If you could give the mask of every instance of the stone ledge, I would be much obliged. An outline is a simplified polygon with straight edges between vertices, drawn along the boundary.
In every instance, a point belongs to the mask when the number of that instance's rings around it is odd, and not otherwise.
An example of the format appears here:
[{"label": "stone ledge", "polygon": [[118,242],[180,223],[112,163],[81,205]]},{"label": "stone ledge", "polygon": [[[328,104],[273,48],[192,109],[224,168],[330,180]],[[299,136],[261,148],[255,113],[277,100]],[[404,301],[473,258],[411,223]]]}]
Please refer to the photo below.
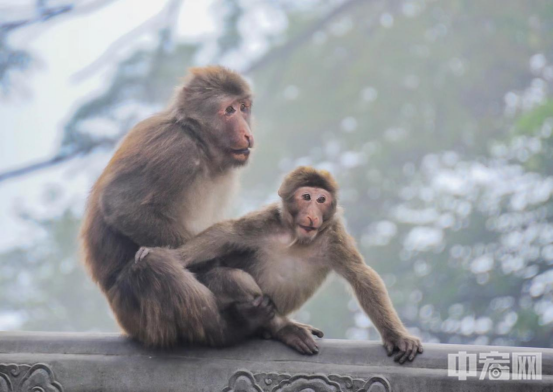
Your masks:
[{"label": "stone ledge", "polygon": [[[298,391],[331,392],[438,391],[553,391],[553,349],[433,344],[426,344],[424,353],[413,362],[402,365],[394,363],[378,342],[335,340],[320,340],[320,354],[313,356],[303,356],[277,342],[255,340],[227,349],[212,349],[197,347],[183,347],[171,350],[156,350],[143,348],[135,342],[115,334],[0,332],[0,392],[10,391],[102,391],[165,392],[200,391],[251,392],[274,391],[287,392]],[[503,353],[542,353],[542,380],[494,380],[471,377],[464,381],[448,376],[448,354],[455,354],[461,351],[472,353],[488,353],[492,351]],[[478,364],[478,377],[484,364]]]}]

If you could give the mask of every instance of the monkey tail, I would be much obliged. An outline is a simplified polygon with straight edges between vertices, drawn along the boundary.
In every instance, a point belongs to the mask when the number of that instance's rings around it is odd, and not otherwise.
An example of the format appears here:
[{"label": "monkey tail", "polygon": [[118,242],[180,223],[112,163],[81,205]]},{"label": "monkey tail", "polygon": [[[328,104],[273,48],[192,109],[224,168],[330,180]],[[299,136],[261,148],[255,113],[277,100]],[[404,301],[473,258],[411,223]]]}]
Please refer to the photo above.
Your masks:
[{"label": "monkey tail", "polygon": [[222,339],[223,323],[213,293],[196,279],[195,275],[183,268],[180,262],[168,249],[157,248],[140,261],[131,261],[121,272],[114,286],[106,293],[120,326],[131,336],[149,346],[160,347],[172,346],[181,341],[213,345]]}]

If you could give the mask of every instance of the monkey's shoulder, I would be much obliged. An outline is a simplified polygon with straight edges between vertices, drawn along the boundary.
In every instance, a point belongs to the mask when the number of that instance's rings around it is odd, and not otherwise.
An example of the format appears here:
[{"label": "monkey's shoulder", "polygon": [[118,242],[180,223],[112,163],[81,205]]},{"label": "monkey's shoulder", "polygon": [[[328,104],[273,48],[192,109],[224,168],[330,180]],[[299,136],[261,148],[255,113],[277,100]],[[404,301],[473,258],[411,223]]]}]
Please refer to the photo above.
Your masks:
[{"label": "monkey's shoulder", "polygon": [[325,235],[334,241],[342,239],[349,236],[345,228],[345,224],[340,216],[335,216],[329,224],[328,228],[325,232]]},{"label": "monkey's shoulder", "polygon": [[140,122],[132,128],[122,142],[114,157],[115,162],[123,158],[130,161],[134,161],[136,167],[137,161],[143,161],[140,163],[147,163],[151,166],[156,163],[164,163],[168,160],[178,159],[185,160],[202,154],[202,145],[188,128],[190,127],[181,124],[164,114],[157,114]]},{"label": "monkey's shoulder", "polygon": [[135,191],[143,188],[146,193],[158,192],[162,189],[173,190],[189,183],[207,168],[202,164],[205,158],[201,148],[191,136],[179,129],[178,125],[161,116],[155,116],[139,123],[126,136],[107,167],[97,185],[103,189],[114,186],[121,191],[128,187]]},{"label": "monkey's shoulder", "polygon": [[334,253],[341,250],[354,248],[356,245],[355,240],[352,235],[350,235],[346,229],[341,217],[335,217],[325,232],[323,237],[324,241],[324,244],[322,244],[329,253]]},{"label": "monkey's shoulder", "polygon": [[276,229],[282,227],[281,209],[278,203],[272,203],[258,210],[247,213],[242,217],[236,220],[237,226],[245,229],[254,230],[263,230],[263,231]]}]

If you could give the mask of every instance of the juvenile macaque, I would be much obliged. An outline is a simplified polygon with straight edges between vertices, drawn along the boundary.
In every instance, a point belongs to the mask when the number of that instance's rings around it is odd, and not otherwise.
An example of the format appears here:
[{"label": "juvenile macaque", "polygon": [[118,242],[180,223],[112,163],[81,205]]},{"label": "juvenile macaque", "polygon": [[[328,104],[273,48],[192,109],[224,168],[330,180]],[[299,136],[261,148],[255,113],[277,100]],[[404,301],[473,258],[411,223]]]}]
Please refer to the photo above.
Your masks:
[{"label": "juvenile macaque", "polygon": [[[130,131],[93,188],[89,199],[81,234],[87,268],[106,296],[120,326],[131,336],[150,346],[170,346],[182,341],[222,346],[233,343],[249,335],[272,317],[275,308],[267,297],[257,296],[247,303],[235,302],[224,311],[220,311],[214,294],[196,279],[168,249],[181,246],[198,233],[221,219],[237,181],[237,169],[247,162],[254,140],[250,128],[251,91],[248,85],[240,75],[221,67],[193,68],[184,83],[177,91],[174,100],[166,110],[143,121]],[[135,254],[141,246],[167,247],[146,261],[135,263]]]},{"label": "juvenile macaque", "polygon": [[[320,286],[331,271],[336,271],[350,283],[363,309],[369,316],[382,337],[384,345],[390,355],[397,349],[395,360],[404,363],[407,359],[413,360],[417,354],[423,352],[420,340],[408,333],[396,313],[381,278],[374,270],[365,264],[350,235],[346,233],[340,218],[336,215],[337,201],[337,184],[328,172],[320,171],[307,167],[301,167],[288,174],[278,192],[282,201],[238,219],[215,224],[178,249],[171,251],[191,270],[197,273],[199,278],[216,296],[222,309],[237,301],[242,301],[262,293],[269,295],[276,307],[276,315],[263,327],[270,335],[302,353],[313,354],[319,351],[312,334],[322,337],[322,332],[310,326],[291,321],[287,316],[306,302]],[[138,263],[146,262],[164,249],[140,249],[137,255]]]}]

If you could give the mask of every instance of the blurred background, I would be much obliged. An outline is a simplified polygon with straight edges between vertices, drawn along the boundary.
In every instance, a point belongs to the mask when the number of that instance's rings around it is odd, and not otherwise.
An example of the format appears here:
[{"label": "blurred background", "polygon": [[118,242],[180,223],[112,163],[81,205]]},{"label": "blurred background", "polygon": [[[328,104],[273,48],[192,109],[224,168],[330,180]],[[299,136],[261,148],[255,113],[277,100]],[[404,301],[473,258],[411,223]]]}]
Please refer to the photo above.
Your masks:
[{"label": "blurred background", "polygon": [[[346,222],[368,263],[382,275],[404,323],[426,342],[489,344],[552,347],[553,341],[553,5],[549,0],[440,0],[264,0],[170,0],[151,2],[123,0],[0,0],[0,330],[118,331],[104,297],[86,275],[79,259],[77,234],[88,190],[105,166],[120,138],[136,123],[163,108],[188,66],[216,63],[241,71],[254,86],[256,150],[246,171],[234,216],[273,201],[282,175],[299,164],[328,169],[339,179]],[[322,328],[330,338],[379,339],[376,331],[339,277],[333,277],[295,318]]]}]

